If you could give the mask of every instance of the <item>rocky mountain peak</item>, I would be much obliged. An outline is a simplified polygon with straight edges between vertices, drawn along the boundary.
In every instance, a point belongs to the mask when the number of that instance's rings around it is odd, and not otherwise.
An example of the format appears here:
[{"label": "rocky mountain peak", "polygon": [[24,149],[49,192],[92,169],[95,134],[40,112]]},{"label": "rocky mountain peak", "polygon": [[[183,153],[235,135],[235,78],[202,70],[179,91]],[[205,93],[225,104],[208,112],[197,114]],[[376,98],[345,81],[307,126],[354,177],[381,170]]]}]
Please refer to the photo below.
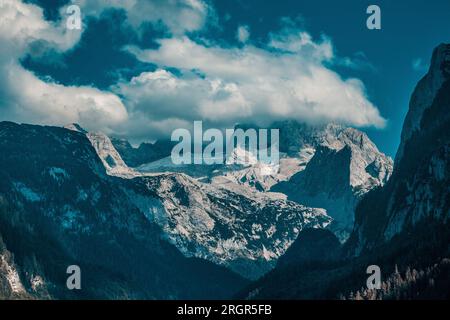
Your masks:
[{"label": "rocky mountain peak", "polygon": [[450,105],[450,80],[447,75],[450,58],[450,45],[440,45],[434,51],[429,72],[417,85],[412,95],[408,112],[403,129],[401,144],[397,153],[395,169],[391,178],[382,189],[369,192],[359,204],[355,214],[355,226],[348,246],[353,253],[358,255],[367,250],[372,250],[395,237],[407,233],[408,238],[413,238],[411,230],[417,229],[423,224],[437,223],[437,225],[443,225],[450,220],[449,201],[449,191],[448,187],[450,175],[449,155],[450,151],[450,117],[448,112]]},{"label": "rocky mountain peak", "polygon": [[409,106],[409,109],[405,119],[402,131],[400,145],[396,157],[396,163],[399,162],[403,155],[405,145],[415,131],[420,130],[420,124],[424,111],[430,107],[438,91],[450,73],[450,44],[441,44],[434,49],[431,60],[429,69],[426,75],[420,80],[412,94]]},{"label": "rocky mountain peak", "polygon": [[439,84],[439,78],[444,77],[444,78],[448,77],[449,73],[450,53],[450,44],[446,44],[442,43],[434,49],[431,61],[429,72],[430,76]]}]

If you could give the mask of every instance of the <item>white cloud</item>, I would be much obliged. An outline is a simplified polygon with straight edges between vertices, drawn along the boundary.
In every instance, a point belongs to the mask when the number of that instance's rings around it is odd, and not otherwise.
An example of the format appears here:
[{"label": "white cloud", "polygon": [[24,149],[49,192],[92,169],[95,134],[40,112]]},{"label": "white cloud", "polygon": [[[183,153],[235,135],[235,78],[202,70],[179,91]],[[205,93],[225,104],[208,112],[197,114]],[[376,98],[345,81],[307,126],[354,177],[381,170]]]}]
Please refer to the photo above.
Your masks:
[{"label": "white cloud", "polygon": [[62,21],[57,24],[50,23],[44,19],[42,9],[37,6],[29,4],[25,4],[18,0],[2,0],[0,3],[0,41],[4,44],[9,44],[2,46],[4,50],[1,56],[3,58],[17,58],[17,55],[23,54],[30,43],[37,40],[46,41],[48,45],[60,50],[67,50],[77,43],[81,36],[80,32],[76,32],[66,29],[64,21]]},{"label": "white cloud", "polygon": [[5,76],[3,80],[4,86],[3,90],[7,91],[7,98],[6,103],[11,109],[9,115],[22,121],[27,122],[33,122],[62,125],[73,122],[78,122],[89,128],[111,132],[111,127],[127,120],[127,111],[119,98],[112,93],[104,92],[94,88],[85,86],[80,87],[72,86],[64,86],[59,84],[46,82],[39,79],[29,71],[25,70],[20,66],[16,64],[11,64],[3,75]]},{"label": "white cloud", "polygon": [[2,100],[2,119],[24,122],[33,122],[62,125],[71,122],[81,122],[89,128],[102,130],[109,132],[113,126],[127,119],[127,111],[121,101],[116,95],[86,86],[79,87],[73,86],[66,86],[41,80],[32,73],[21,66],[19,60],[27,51],[30,44],[36,41],[45,42],[46,46],[52,47],[58,50],[67,50],[77,43],[80,37],[80,32],[66,29],[63,20],[57,25],[44,20],[42,9],[37,6],[23,3],[17,0],[1,0],[0,5],[0,42],[3,49],[0,55],[0,96]]},{"label": "white cloud", "polygon": [[[190,126],[194,120],[204,120],[207,124],[223,128],[232,126],[237,122],[250,122],[264,125],[279,119],[296,119],[312,123],[334,121],[360,126],[384,127],[385,122],[378,110],[366,97],[364,85],[357,79],[343,79],[323,64],[335,59],[331,41],[325,37],[315,42],[307,32],[293,28],[286,28],[270,35],[269,40],[265,46],[255,46],[246,42],[250,34],[245,27],[241,27],[237,37],[247,44],[241,48],[230,48],[195,42],[185,32],[201,29],[211,9],[201,0],[169,1],[102,0],[80,1],[83,15],[96,14],[110,5],[126,10],[131,22],[136,26],[145,21],[162,21],[174,34],[173,38],[159,39],[160,48],[153,50],[142,50],[133,47],[127,48],[141,60],[157,64],[159,69],[153,72],[144,72],[127,82],[123,80],[111,88],[112,92],[105,92],[89,86],[67,86],[40,79],[20,65],[19,59],[30,50],[31,44],[41,42],[57,51],[67,50],[75,46],[81,36],[79,31],[66,29],[64,18],[56,24],[45,20],[41,8],[31,4],[24,4],[17,0],[1,0],[0,5],[0,91],[2,119],[62,125],[69,122],[79,122],[88,129],[124,134],[132,137],[149,138],[170,133],[174,128]],[[170,72],[170,67],[179,69],[181,74]]]},{"label": "white cloud", "polygon": [[333,48],[330,40],[325,37],[323,37],[322,41],[317,43],[313,41],[311,35],[304,31],[296,30],[289,30],[289,33],[283,32],[279,34],[271,34],[269,46],[278,49],[292,53],[297,53],[303,56],[316,59],[320,61],[325,60],[330,60],[333,56]]},{"label": "white cloud", "polygon": [[[357,126],[368,126],[383,127],[385,123],[378,110],[366,97],[364,85],[359,79],[343,79],[336,73],[324,66],[323,62],[334,59],[331,42],[325,38],[318,42],[314,42],[309,34],[297,31],[291,34],[273,34],[266,48],[262,48],[248,45],[242,48],[225,48],[214,45],[206,45],[197,43],[185,36],[177,38],[159,40],[160,48],[153,50],[141,50],[134,47],[128,49],[141,60],[158,64],[161,69],[154,72],[145,72],[135,78],[129,83],[120,83],[116,89],[118,93],[123,94],[133,111],[143,114],[152,119],[167,118],[182,120],[204,120],[215,126],[229,127],[238,122],[255,122],[261,124],[280,119],[295,119],[314,123],[334,121]],[[178,76],[167,71],[169,67],[181,70],[182,75]],[[168,131],[174,129],[167,127]]]},{"label": "white cloud", "polygon": [[122,9],[126,11],[130,23],[137,29],[143,22],[151,22],[155,23],[162,22],[173,34],[178,35],[183,34],[186,32],[200,30],[205,24],[208,17],[214,14],[211,7],[201,0],[108,0],[80,0],[76,2],[82,9],[83,13],[89,15],[99,15],[104,9],[113,8]]},{"label": "white cloud", "polygon": [[237,37],[238,41],[242,43],[246,43],[248,40],[250,36],[249,26],[239,26],[238,30],[237,31]]}]

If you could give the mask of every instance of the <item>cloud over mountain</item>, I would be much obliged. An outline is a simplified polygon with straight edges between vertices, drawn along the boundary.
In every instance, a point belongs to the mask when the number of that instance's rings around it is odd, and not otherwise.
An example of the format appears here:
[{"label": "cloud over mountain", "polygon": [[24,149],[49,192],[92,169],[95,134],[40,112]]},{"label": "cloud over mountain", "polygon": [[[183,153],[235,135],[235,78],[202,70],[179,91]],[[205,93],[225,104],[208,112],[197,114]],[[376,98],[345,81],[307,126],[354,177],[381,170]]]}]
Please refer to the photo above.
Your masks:
[{"label": "cloud over mountain", "polygon": [[[306,32],[296,30],[295,33],[273,35],[272,40],[262,48],[250,44],[240,48],[197,43],[186,36],[177,38],[160,39],[159,48],[144,50],[134,47],[129,48],[140,60],[157,64],[159,69],[153,72],[145,72],[135,77],[130,82],[118,84],[118,92],[126,97],[135,111],[147,115],[153,120],[160,117],[191,121],[195,119],[203,119],[219,126],[229,126],[236,122],[254,122],[264,124],[264,122],[289,118],[313,123],[334,121],[359,126],[383,127],[385,122],[374,105],[367,99],[363,83],[357,79],[343,79],[335,72],[324,66],[324,62],[329,61],[333,58],[332,44],[326,39],[315,43]],[[171,68],[174,68],[180,72],[170,72]]]},{"label": "cloud over mountain", "polygon": [[220,44],[214,39],[196,36],[192,32],[202,30],[216,14],[210,4],[199,0],[161,1],[110,1],[96,0],[79,2],[83,17],[96,16],[109,7],[126,12],[129,25],[138,32],[144,23],[162,24],[169,32],[154,40],[159,47],[150,49],[130,45],[124,48],[142,62],[156,66],[155,71],[145,71],[129,79],[122,79],[107,90],[101,90],[93,85],[63,85],[49,78],[39,77],[22,66],[20,59],[34,50],[61,53],[80,45],[81,32],[65,28],[64,7],[59,10],[63,18],[55,22],[45,20],[41,7],[16,0],[5,0],[1,2],[0,44],[6,49],[0,56],[2,119],[55,124],[78,122],[88,129],[148,138],[163,136],[175,128],[191,125],[192,121],[202,119],[209,125],[223,128],[232,126],[237,122],[251,122],[264,125],[275,120],[294,119],[311,123],[338,122],[361,127],[367,126],[384,127],[385,120],[366,95],[364,84],[357,78],[343,78],[329,67],[336,58],[331,41],[326,37],[315,39],[306,31],[291,25],[269,33],[265,42],[252,42],[249,34],[241,31],[238,43]]}]

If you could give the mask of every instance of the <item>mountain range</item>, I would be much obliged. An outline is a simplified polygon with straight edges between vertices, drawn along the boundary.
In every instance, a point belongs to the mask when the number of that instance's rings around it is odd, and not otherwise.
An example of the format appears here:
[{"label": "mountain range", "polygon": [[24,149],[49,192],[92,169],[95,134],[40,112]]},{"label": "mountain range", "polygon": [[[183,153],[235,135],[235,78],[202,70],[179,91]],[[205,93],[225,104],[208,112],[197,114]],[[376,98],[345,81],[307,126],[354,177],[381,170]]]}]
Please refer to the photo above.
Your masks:
[{"label": "mountain range", "polygon": [[[449,180],[450,176],[450,112],[450,44],[441,44],[434,50],[429,71],[417,85],[412,95],[402,134],[401,142],[396,158],[392,175],[383,187],[377,187],[365,194],[356,206],[354,227],[348,240],[339,247],[325,243],[318,249],[326,258],[319,260],[304,254],[304,248],[312,245],[313,236],[304,237],[300,235],[274,270],[249,286],[236,296],[241,298],[316,299],[449,299],[450,275],[450,234],[449,230],[450,206]],[[368,276],[366,270],[369,265],[377,265],[381,271],[381,289],[367,289],[365,282]],[[317,230],[312,230],[316,238],[326,238]],[[336,250],[341,253],[337,257],[329,258]],[[329,233],[327,237],[331,239],[333,235]]]},{"label": "mountain range", "polygon": [[[418,84],[412,96],[395,162],[379,151],[365,133],[354,128],[332,123],[312,126],[294,121],[276,122],[269,127],[280,129],[280,165],[276,172],[263,174],[265,164],[256,160],[250,164],[190,165],[174,165],[169,157],[173,142],[163,140],[134,147],[128,141],[96,132],[87,132],[78,124],[56,127],[0,122],[0,298],[18,298],[192,299],[199,298],[354,298],[357,290],[360,297],[381,297],[369,291],[358,290],[365,284],[365,270],[369,264],[379,264],[386,276],[393,272],[393,279],[408,268],[425,269],[437,264],[435,273],[426,271],[420,279],[426,282],[438,274],[443,283],[447,282],[445,258],[450,254],[448,244],[450,145],[448,108],[450,104],[450,46],[443,44],[435,49],[428,73]],[[79,265],[83,273],[83,290],[68,291],[65,285],[67,266]],[[248,156],[248,151],[237,147],[232,155],[237,158]],[[427,284],[417,290],[430,295],[434,294]],[[435,289],[439,297],[448,293]]]}]

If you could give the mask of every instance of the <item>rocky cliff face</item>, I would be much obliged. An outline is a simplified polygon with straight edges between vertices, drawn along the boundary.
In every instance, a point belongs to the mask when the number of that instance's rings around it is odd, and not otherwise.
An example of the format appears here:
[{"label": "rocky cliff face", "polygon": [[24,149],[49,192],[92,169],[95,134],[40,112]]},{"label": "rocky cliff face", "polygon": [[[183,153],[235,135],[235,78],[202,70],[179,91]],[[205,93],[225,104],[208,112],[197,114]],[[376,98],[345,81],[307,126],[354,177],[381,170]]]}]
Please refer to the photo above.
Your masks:
[{"label": "rocky cliff face", "polygon": [[[268,271],[275,265],[278,258],[286,251],[303,228],[325,228],[332,220],[323,209],[309,208],[270,194],[254,194],[250,196],[199,182],[184,174],[169,173],[156,176],[136,178],[129,182],[127,193],[131,202],[136,204],[149,220],[154,221],[163,229],[166,238],[178,248],[186,256],[203,258],[228,267],[249,279],[255,279]],[[159,199],[162,206],[155,202],[153,194]]]},{"label": "rocky cliff face", "polygon": [[[110,175],[85,133],[61,128],[23,125],[3,121],[0,125],[0,208],[0,296],[10,297],[61,298],[194,298],[227,297],[246,281],[224,268],[203,260],[183,256],[176,247],[167,242],[161,227],[147,217],[136,204],[130,201],[127,189],[129,180]],[[66,289],[67,267],[74,264],[80,266],[82,271],[82,291],[71,291]],[[153,193],[153,202],[162,207],[161,200]],[[107,144],[107,140],[99,139]]]},{"label": "rocky cliff face", "polygon": [[135,167],[161,159],[170,155],[174,143],[170,141],[165,140],[159,141],[152,143],[144,143],[140,144],[137,148],[133,147],[126,139],[111,138],[111,142],[115,148],[120,154],[125,163],[130,167]]},{"label": "rocky cliff face", "polygon": [[[292,154],[293,150],[299,149],[301,154],[307,151],[312,155],[305,164],[303,168],[286,180],[274,185],[270,190],[286,194],[288,199],[308,206],[324,208],[334,221],[331,227],[343,242],[347,238],[353,226],[355,206],[363,195],[374,188],[384,185],[390,177],[393,167],[392,160],[379,151],[375,145],[370,140],[365,133],[355,129],[336,125],[329,125],[319,128],[312,129],[304,126],[294,126],[290,124],[285,135],[295,137],[295,141],[301,141],[301,144],[294,143],[289,139],[284,138],[284,149]],[[303,135],[302,139],[296,138]]]},{"label": "rocky cliff face", "polygon": [[[253,299],[279,298],[308,299],[336,299],[343,297],[354,299],[448,299],[450,278],[447,259],[450,255],[450,111],[450,45],[440,45],[434,52],[430,71],[419,83],[412,98],[402,137],[402,144],[397,155],[395,168],[391,177],[383,187],[377,187],[367,193],[357,205],[354,229],[348,241],[339,249],[330,236],[322,235],[316,239],[317,245],[329,241],[322,250],[324,259],[307,250],[313,245],[304,247],[305,239],[312,239],[319,234],[317,229],[312,234],[302,231],[296,241],[279,261],[277,267],[264,277],[253,283],[237,296]],[[381,290],[366,289],[365,284],[367,279],[366,268],[374,264],[379,265],[382,275]],[[328,149],[315,151],[336,162],[348,162],[348,150],[332,152]],[[327,255],[339,250],[342,255],[335,260]],[[322,188],[331,184],[324,177],[321,182]],[[345,179],[337,174],[335,179],[348,182],[347,174]],[[425,104],[418,97],[427,97],[429,103]],[[432,88],[434,93],[421,91]],[[313,158],[308,165],[320,160]],[[308,257],[314,259],[306,264]],[[328,252],[327,247],[336,248]],[[312,189],[315,184],[308,184]]]},{"label": "rocky cliff face", "polygon": [[[312,126],[294,121],[283,121],[270,126],[280,130],[280,162],[277,168],[258,161],[256,157],[241,148],[236,148],[232,156],[253,159],[252,163],[244,165],[174,165],[169,157],[134,168],[141,173],[176,172],[183,173],[217,188],[226,189],[239,194],[243,193],[250,197],[260,197],[261,193],[269,194],[274,192],[282,194],[290,200],[307,207],[324,209],[334,220],[330,227],[342,241],[346,240],[353,226],[355,206],[363,194],[376,187],[384,185],[392,173],[393,163],[391,159],[379,151],[366,134],[356,129],[334,124]],[[245,130],[253,126],[239,126]]]},{"label": "rocky cliff face", "polygon": [[85,133],[101,160],[108,175],[124,178],[122,186],[128,198],[128,202],[135,205],[148,219],[161,227],[167,240],[176,246],[185,256],[206,259],[218,264],[223,265],[248,278],[255,279],[271,269],[279,258],[296,238],[298,233],[305,227],[325,228],[332,220],[323,209],[309,208],[285,199],[282,195],[224,188],[216,184],[203,183],[183,173],[142,173],[130,168],[126,165],[108,137],[100,133]]},{"label": "rocky cliff face", "polygon": [[412,229],[423,221],[435,221],[441,224],[447,223],[450,217],[450,111],[450,45],[442,44],[434,50],[429,72],[418,84],[411,98],[410,107],[403,130],[401,144],[396,159],[396,167],[391,178],[384,188],[370,193],[360,204],[356,212],[356,220],[355,229],[349,243],[349,247],[352,254],[359,254]]},{"label": "rocky cliff face", "polygon": [[87,133],[75,124],[65,128],[33,126],[2,122],[0,126],[0,169],[0,196],[5,205],[1,215],[0,233],[5,243],[5,258],[9,252],[16,257],[5,260],[9,270],[16,268],[26,293],[39,297],[45,296],[31,287],[35,276],[42,280],[42,290],[53,297],[72,297],[78,294],[65,289],[65,268],[71,264],[79,264],[92,282],[91,290],[80,292],[81,297],[124,297],[161,298],[224,297],[246,281],[224,268],[225,266],[249,278],[256,278],[271,269],[304,227],[325,227],[332,219],[321,209],[308,208],[274,194],[254,194],[239,193],[201,182],[181,173],[143,174],[131,169],[126,165],[108,137],[99,133]]},{"label": "rocky cliff face", "polygon": [[448,75],[448,61],[449,51],[448,45],[440,44],[433,52],[429,71],[418,83],[411,97],[408,112],[405,119],[402,131],[400,145],[396,157],[396,164],[400,161],[403,156],[405,145],[416,131],[420,130],[421,120],[424,113],[432,104],[438,92],[446,79],[446,72]]}]

